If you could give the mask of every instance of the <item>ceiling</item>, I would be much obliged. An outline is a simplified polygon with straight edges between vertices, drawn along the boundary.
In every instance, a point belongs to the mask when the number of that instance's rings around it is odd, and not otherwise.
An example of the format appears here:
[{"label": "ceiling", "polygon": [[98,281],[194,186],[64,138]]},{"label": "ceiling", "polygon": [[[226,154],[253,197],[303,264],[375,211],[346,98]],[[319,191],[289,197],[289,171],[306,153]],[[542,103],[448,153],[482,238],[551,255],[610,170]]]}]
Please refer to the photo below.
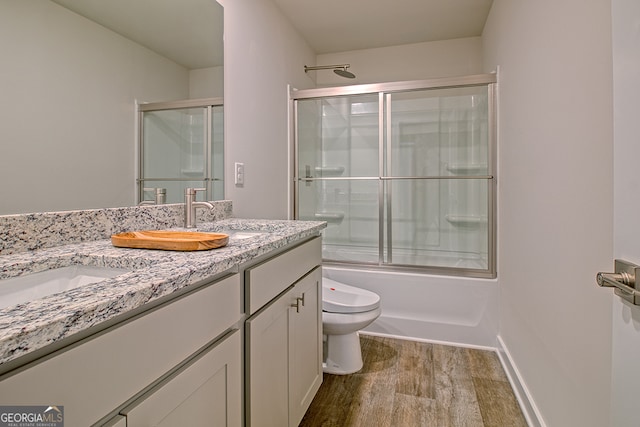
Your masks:
[{"label": "ceiling", "polygon": [[[493,0],[273,0],[315,52],[321,54],[476,36],[481,36]],[[57,3],[161,54],[190,69],[205,68],[222,64],[222,33],[223,23],[222,8],[213,0],[52,0]],[[214,58],[210,52],[218,52]]]},{"label": "ceiling", "polygon": [[223,65],[223,9],[217,2],[209,0],[51,0],[81,15],[180,64],[189,69],[197,69]]},{"label": "ceiling", "polygon": [[342,52],[346,51],[476,36],[481,35],[493,0],[308,0],[274,0],[314,51],[318,54]]}]

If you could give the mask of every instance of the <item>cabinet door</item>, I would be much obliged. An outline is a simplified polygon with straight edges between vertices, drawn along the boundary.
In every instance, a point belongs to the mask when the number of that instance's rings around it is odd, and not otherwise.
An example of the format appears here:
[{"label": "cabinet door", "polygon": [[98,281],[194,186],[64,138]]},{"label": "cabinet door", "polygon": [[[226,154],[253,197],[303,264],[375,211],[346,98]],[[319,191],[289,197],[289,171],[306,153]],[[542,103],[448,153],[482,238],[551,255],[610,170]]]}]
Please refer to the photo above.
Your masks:
[{"label": "cabinet door", "polygon": [[105,423],[100,426],[101,427],[127,427],[127,422],[126,417],[125,417],[121,415],[117,415]]},{"label": "cabinet door", "polygon": [[127,427],[150,426],[164,427],[183,426],[195,427],[228,426],[241,426],[241,392],[242,388],[241,345],[240,332],[236,330],[222,340],[216,343],[174,376],[169,378],[121,412],[127,419]]},{"label": "cabinet door", "polygon": [[253,316],[245,324],[247,365],[245,369],[247,379],[246,406],[247,404],[246,422],[248,427],[279,427],[288,426],[288,343],[289,337],[288,333],[289,311],[293,299],[292,288]]},{"label": "cabinet door", "polygon": [[293,297],[302,299],[298,303],[298,308],[292,307],[289,310],[289,408],[290,413],[289,422],[290,427],[298,426],[319,388],[322,382],[322,321],[321,304],[322,300],[321,269],[318,267],[298,282],[293,290]]}]

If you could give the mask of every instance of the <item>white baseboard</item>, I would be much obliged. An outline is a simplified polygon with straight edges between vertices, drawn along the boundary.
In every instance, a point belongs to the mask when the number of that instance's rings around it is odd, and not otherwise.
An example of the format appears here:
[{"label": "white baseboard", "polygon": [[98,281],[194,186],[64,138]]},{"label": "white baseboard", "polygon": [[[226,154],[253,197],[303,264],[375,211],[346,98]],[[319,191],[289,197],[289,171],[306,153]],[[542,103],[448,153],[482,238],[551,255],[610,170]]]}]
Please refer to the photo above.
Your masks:
[{"label": "white baseboard", "polygon": [[497,337],[497,353],[503,367],[515,394],[527,422],[530,427],[547,427],[539,411],[514,362],[505,344],[499,335]]},{"label": "white baseboard", "polygon": [[432,339],[428,339],[400,334],[396,334],[374,331],[365,329],[357,332],[361,335],[367,335],[371,336],[391,338],[395,339],[419,342],[442,345],[475,349],[489,351],[498,351],[495,347],[456,342]]}]

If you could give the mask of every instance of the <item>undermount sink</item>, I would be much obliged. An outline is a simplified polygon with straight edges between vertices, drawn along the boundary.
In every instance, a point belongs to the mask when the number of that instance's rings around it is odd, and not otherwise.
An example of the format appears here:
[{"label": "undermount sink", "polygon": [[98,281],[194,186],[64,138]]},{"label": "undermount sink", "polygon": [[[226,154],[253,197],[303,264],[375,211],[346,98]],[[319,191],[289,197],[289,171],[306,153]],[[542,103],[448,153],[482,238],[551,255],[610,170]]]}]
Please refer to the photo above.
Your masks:
[{"label": "undermount sink", "polygon": [[243,231],[231,231],[227,233],[228,235],[229,233],[230,239],[241,240],[259,236],[260,236],[266,233],[262,232],[244,231]]},{"label": "undermount sink", "polygon": [[94,283],[129,272],[127,269],[77,265],[62,267],[8,279],[0,280],[0,309],[18,304],[33,301],[57,293]]}]

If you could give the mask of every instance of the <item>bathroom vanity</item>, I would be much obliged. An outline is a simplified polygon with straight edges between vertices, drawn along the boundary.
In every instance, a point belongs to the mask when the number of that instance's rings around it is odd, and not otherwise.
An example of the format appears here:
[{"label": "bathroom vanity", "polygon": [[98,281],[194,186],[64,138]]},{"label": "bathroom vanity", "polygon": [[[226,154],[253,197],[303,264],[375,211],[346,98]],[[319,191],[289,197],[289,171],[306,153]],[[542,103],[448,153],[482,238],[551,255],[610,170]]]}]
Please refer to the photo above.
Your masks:
[{"label": "bathroom vanity", "polygon": [[[197,231],[230,232],[229,245],[212,251],[180,252],[115,248],[106,237],[91,240],[61,241],[59,245],[45,243],[40,247],[4,255],[12,249],[0,248],[0,280],[72,264],[125,268],[127,272],[97,282],[0,309],[0,401],[4,405],[63,405],[66,426],[211,425],[217,426],[268,425],[298,425],[322,381],[321,262],[320,232],[325,226],[324,222],[241,220],[224,215],[220,218],[201,218]],[[123,221],[129,226],[144,214],[171,207],[139,207],[130,212],[132,217]],[[9,229],[16,229],[7,217],[0,217],[0,234],[11,240]],[[162,225],[144,223],[147,229],[176,225],[168,221]],[[119,225],[105,230],[108,235],[124,231]],[[102,226],[93,225],[91,233]]]},{"label": "bathroom vanity", "polygon": [[250,317],[246,320],[246,342],[247,426],[262,426],[268,419],[268,425],[296,427],[300,422],[322,382],[322,348],[321,241],[317,237],[277,257],[247,269],[245,273],[247,313]]}]

